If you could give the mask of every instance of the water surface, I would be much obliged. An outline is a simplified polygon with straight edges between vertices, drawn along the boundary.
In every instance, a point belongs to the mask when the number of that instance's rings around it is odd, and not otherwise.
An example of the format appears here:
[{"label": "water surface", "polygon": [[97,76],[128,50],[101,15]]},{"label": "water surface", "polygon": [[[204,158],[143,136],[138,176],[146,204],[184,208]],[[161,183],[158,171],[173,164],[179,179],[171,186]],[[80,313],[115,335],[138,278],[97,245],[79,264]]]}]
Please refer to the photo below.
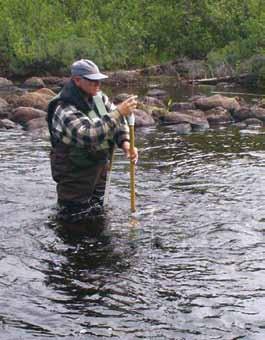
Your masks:
[{"label": "water surface", "polygon": [[231,128],[222,128],[180,137],[176,135],[172,127],[138,129],[136,138],[140,152],[140,159],[137,169],[137,214],[132,217],[129,211],[129,165],[120,152],[116,153],[110,191],[110,201],[104,224],[104,231],[98,235],[77,237],[67,232],[53,220],[56,200],[55,187],[51,179],[48,156],[49,142],[21,130],[0,132],[0,228],[0,339],[151,339],[264,339],[265,335],[265,246],[264,242],[265,230],[265,145],[264,130],[239,130]]}]

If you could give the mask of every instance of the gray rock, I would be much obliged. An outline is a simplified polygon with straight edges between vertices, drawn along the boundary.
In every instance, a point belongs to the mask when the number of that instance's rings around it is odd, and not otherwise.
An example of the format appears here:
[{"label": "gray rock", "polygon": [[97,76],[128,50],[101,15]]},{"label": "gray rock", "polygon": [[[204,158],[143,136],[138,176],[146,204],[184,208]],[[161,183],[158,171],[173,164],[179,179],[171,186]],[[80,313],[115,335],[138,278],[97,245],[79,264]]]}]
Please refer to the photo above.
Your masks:
[{"label": "gray rock", "polygon": [[222,107],[217,107],[215,108],[214,108],[205,112],[205,115],[209,123],[213,125],[231,122],[232,118],[230,113],[225,109]]}]

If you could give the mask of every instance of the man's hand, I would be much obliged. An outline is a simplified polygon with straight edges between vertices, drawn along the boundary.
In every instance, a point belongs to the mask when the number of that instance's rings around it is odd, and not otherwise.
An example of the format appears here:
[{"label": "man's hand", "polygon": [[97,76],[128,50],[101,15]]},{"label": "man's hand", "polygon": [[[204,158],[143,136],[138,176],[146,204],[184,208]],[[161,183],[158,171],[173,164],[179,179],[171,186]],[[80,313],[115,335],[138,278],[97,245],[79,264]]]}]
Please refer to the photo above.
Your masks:
[{"label": "man's hand", "polygon": [[136,96],[132,96],[130,97],[118,105],[117,108],[120,113],[122,116],[126,116],[130,115],[133,110],[136,109],[138,103],[135,99],[138,97]]},{"label": "man's hand", "polygon": [[122,148],[125,154],[125,156],[136,164],[138,160],[138,150],[135,146],[133,152],[131,155],[130,150],[130,143],[127,141],[125,141],[124,143],[123,141]]}]

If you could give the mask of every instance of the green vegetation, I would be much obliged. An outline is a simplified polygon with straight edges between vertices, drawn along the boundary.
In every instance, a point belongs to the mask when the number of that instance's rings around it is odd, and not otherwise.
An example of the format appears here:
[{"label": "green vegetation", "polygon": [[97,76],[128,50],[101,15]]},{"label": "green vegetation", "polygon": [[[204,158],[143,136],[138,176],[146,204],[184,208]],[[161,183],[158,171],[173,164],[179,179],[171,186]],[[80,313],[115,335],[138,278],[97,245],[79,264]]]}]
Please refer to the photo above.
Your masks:
[{"label": "green vegetation", "polygon": [[101,1],[86,0],[0,0],[0,67],[7,69],[10,73],[20,74],[62,71],[67,68],[74,59],[84,57],[96,60],[98,64],[109,69],[149,65],[155,63],[159,63],[185,56],[192,58],[208,58],[210,63],[215,64],[220,61],[234,65],[238,65],[242,61],[254,55],[263,55],[265,48],[265,8],[263,0],[108,0]]}]

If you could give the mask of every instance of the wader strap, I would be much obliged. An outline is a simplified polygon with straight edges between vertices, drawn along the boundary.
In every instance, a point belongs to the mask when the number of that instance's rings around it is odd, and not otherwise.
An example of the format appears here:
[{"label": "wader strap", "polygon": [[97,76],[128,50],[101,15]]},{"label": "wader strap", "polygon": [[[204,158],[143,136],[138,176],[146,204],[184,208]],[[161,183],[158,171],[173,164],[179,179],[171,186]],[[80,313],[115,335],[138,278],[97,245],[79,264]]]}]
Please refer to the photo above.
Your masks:
[{"label": "wader strap", "polygon": [[95,96],[94,95],[93,100],[99,113],[100,117],[102,117],[108,114],[107,110],[106,109],[105,105],[102,99],[102,96],[99,94]]}]

